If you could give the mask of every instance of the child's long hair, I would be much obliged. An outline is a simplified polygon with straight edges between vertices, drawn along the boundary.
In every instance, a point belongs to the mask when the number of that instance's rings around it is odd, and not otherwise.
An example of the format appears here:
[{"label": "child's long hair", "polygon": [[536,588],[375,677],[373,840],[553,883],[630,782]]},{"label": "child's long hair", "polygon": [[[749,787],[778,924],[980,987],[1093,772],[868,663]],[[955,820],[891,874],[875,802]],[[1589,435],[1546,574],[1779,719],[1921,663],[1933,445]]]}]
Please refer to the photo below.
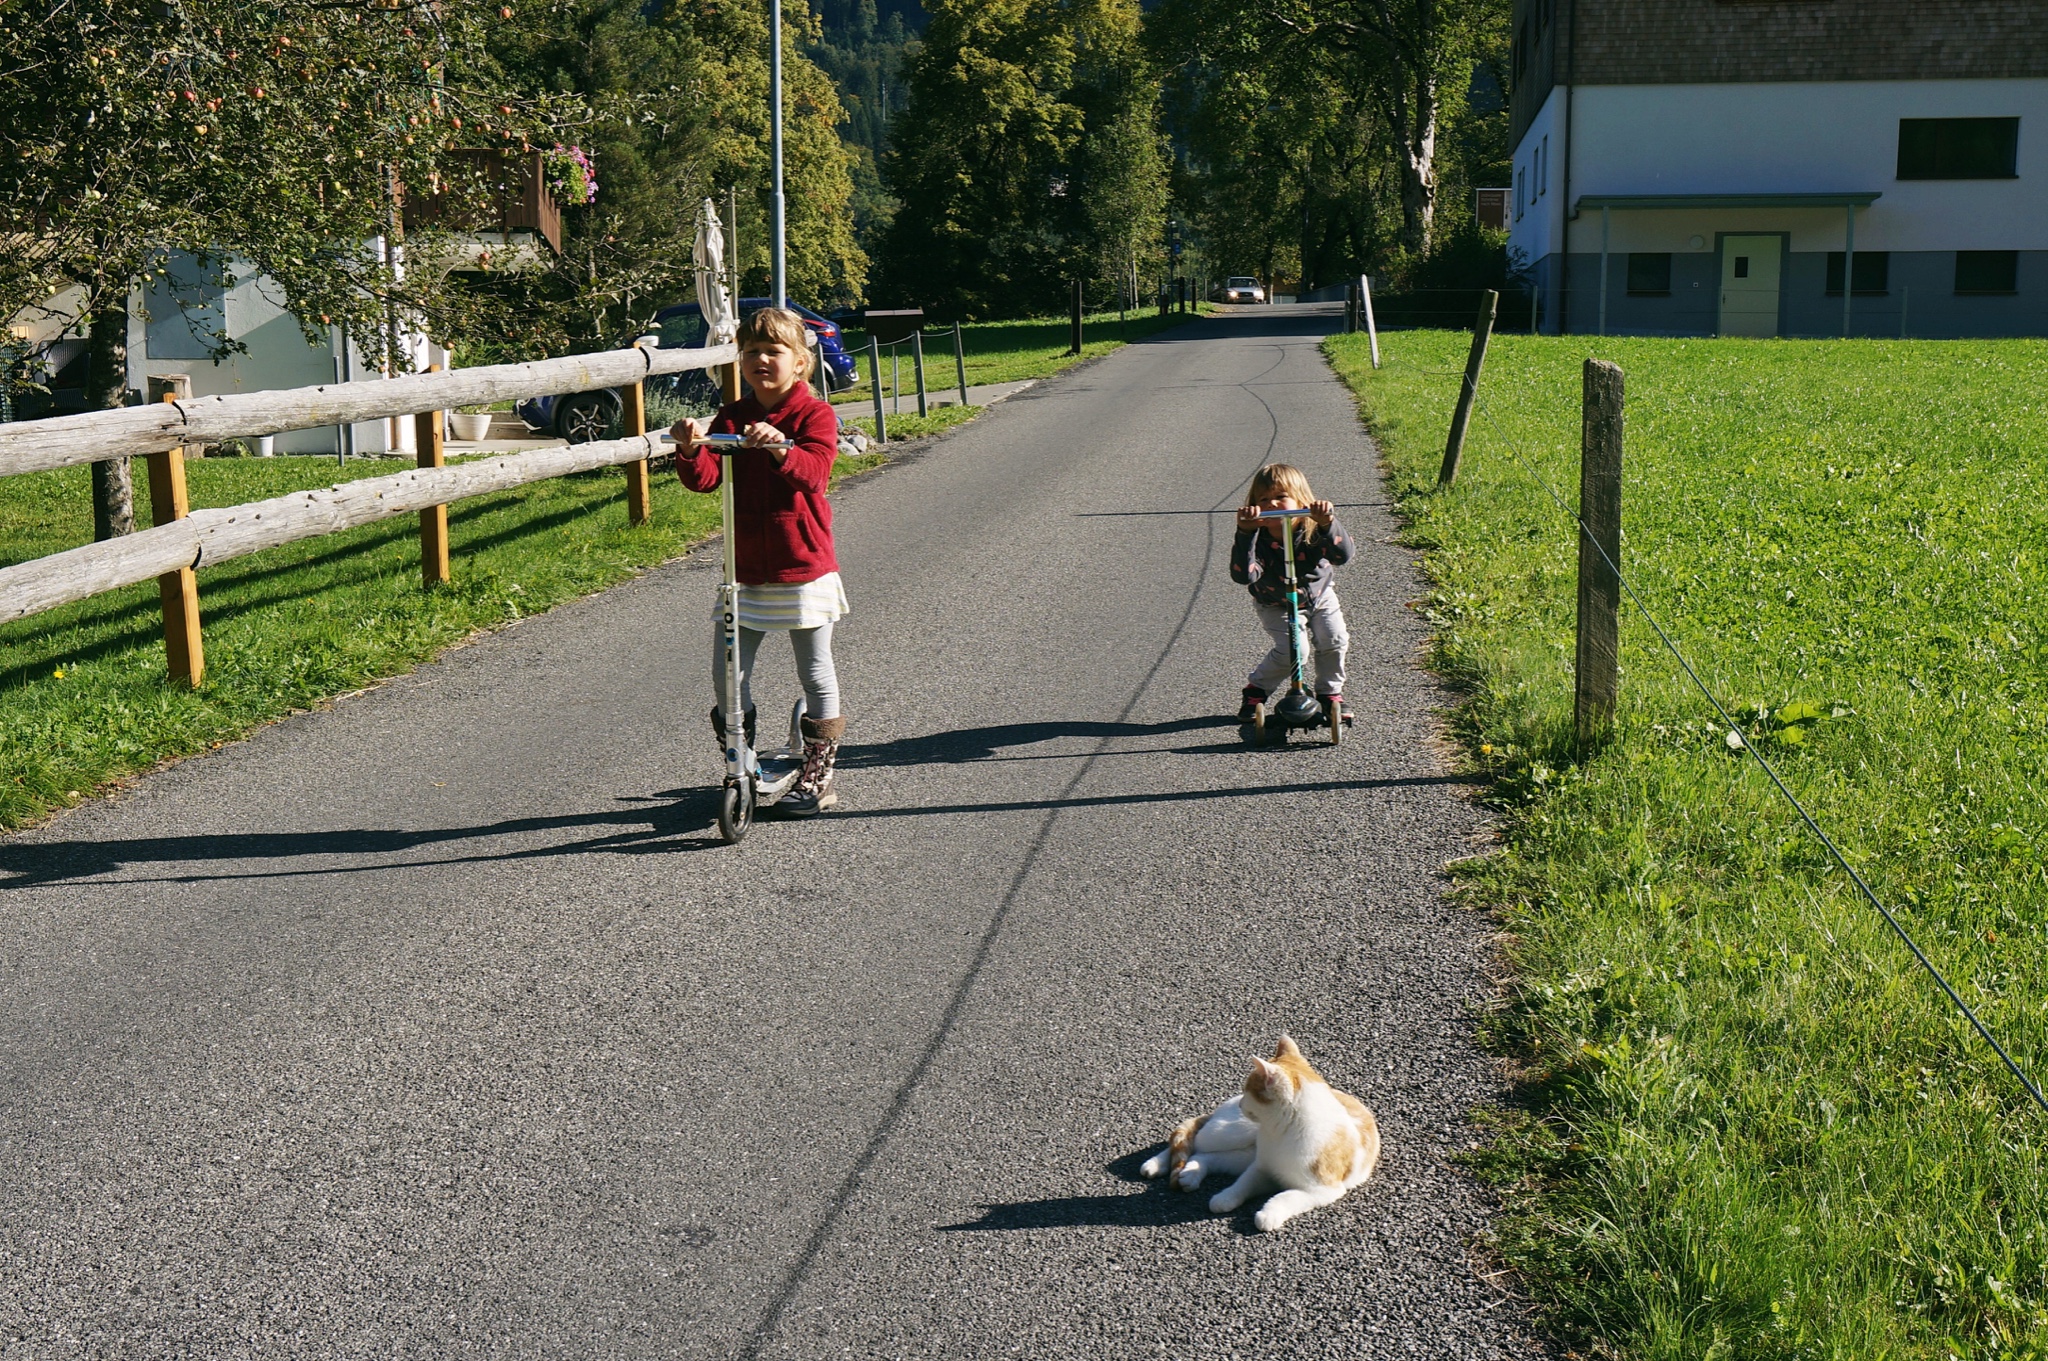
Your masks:
[{"label": "child's long hair", "polygon": [[790,349],[796,357],[795,372],[799,382],[807,381],[811,375],[813,362],[810,333],[801,316],[790,309],[766,307],[747,314],[738,325],[736,342],[742,352],[751,347],[760,347],[779,343]]},{"label": "child's long hair", "polygon": [[[1315,499],[1305,475],[1295,466],[1283,463],[1275,463],[1263,466],[1254,476],[1246,495],[1245,506],[1250,507],[1275,494],[1287,496],[1299,507],[1307,507]],[[1301,516],[1290,523],[1299,545],[1304,545],[1313,534],[1312,521]]]}]

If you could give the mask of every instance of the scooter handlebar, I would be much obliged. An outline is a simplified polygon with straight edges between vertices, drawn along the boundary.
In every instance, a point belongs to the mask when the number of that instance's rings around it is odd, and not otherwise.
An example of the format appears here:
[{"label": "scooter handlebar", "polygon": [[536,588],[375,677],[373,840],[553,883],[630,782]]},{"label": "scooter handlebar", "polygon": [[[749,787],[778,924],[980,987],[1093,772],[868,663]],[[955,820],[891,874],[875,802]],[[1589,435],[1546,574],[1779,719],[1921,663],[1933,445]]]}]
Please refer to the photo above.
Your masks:
[{"label": "scooter handlebar", "polygon": [[1281,520],[1313,515],[1312,510],[1304,507],[1295,509],[1260,511],[1257,518],[1261,520]]},{"label": "scooter handlebar", "polygon": [[[745,436],[733,433],[709,433],[698,438],[694,443],[698,445],[713,445],[738,447],[745,445]],[[745,446],[764,449],[789,449],[795,447],[790,442]],[[669,444],[678,443],[666,431],[658,435],[658,442]]]}]

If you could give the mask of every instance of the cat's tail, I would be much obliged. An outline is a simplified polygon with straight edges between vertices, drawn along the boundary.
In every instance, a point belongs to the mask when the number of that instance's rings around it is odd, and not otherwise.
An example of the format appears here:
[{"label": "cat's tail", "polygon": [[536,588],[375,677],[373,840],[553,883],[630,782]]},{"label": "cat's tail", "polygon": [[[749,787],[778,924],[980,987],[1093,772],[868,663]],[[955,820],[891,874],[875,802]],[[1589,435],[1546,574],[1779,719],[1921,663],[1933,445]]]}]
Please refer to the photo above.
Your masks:
[{"label": "cat's tail", "polygon": [[1146,1161],[1140,1168],[1141,1174],[1150,1179],[1179,1173],[1194,1151],[1195,1136],[1210,1117],[1205,1115],[1188,1119],[1177,1126],[1170,1137],[1167,1147]]}]

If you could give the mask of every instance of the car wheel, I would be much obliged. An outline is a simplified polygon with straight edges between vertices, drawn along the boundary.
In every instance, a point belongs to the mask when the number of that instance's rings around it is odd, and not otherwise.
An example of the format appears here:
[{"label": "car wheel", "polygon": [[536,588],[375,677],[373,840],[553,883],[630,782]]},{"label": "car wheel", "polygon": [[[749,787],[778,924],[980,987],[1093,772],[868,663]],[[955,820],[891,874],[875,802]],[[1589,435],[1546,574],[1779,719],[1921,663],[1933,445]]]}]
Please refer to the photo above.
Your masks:
[{"label": "car wheel", "polygon": [[606,391],[574,394],[563,398],[558,405],[556,420],[557,433],[572,445],[600,441],[610,436],[619,424],[621,415],[620,405],[616,397]]}]

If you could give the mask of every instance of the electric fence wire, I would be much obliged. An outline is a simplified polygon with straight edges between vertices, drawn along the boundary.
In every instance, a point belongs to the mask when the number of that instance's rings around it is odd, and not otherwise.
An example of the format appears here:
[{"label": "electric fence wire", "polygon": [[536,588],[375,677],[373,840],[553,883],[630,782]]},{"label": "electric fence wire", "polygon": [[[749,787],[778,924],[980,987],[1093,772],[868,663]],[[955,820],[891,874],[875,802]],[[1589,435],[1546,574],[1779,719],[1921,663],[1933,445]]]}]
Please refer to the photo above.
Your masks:
[{"label": "electric fence wire", "polygon": [[[1540,486],[1561,512],[1578,527],[1581,541],[1592,545],[1636,608],[1694,685],[1792,808],[1921,965],[2042,1110],[2048,1113],[2048,1099],[1941,972],[1799,799],[1706,683],[1575,509],[1571,508],[1495,419],[1486,404],[1475,395],[1474,404],[1513,457]],[[1460,374],[1466,385],[1471,381]]]}]

